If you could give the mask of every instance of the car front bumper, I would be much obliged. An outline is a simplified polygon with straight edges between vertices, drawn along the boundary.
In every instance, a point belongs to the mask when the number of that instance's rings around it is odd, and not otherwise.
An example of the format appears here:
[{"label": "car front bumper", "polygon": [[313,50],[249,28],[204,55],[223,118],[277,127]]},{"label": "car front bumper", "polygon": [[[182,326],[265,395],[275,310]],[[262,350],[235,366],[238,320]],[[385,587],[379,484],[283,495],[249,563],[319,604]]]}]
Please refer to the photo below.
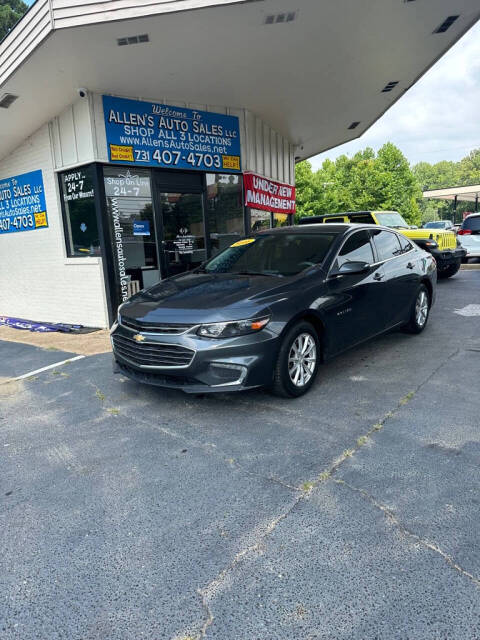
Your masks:
[{"label": "car front bumper", "polygon": [[[204,338],[192,333],[176,335],[139,332],[144,339],[138,343],[133,342],[138,333],[120,325],[113,327],[111,334],[114,362],[114,371],[138,382],[168,388],[181,390],[187,393],[202,393],[239,391],[267,385],[272,381],[274,365],[277,353],[279,337],[267,327],[259,332],[233,338],[219,339]],[[179,365],[159,366],[155,364],[145,364],[152,354],[165,352],[169,354],[175,353],[175,349],[189,350],[192,354],[190,362]]]},{"label": "car front bumper", "polygon": [[456,249],[448,250],[444,250],[434,249],[429,252],[434,256],[434,257],[440,269],[445,268],[449,266],[466,257],[466,250],[462,247],[457,247]]}]

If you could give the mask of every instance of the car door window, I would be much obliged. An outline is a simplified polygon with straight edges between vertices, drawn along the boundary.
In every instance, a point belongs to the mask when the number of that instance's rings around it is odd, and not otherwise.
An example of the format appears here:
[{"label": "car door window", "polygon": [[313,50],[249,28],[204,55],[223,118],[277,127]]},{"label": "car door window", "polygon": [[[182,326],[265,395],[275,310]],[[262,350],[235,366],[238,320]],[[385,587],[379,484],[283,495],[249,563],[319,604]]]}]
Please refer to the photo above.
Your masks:
[{"label": "car door window", "polygon": [[359,261],[371,264],[374,262],[374,258],[370,240],[370,235],[368,231],[363,230],[353,234],[346,240],[337,257],[334,267],[338,269],[343,264],[346,262],[354,262]]},{"label": "car door window", "polygon": [[412,243],[404,236],[400,235],[398,236],[397,236],[400,242],[402,253],[406,253],[411,250],[413,247]]},{"label": "car door window", "polygon": [[377,251],[379,261],[384,261],[400,255],[403,253],[398,237],[394,232],[383,231],[374,231],[374,241]]}]

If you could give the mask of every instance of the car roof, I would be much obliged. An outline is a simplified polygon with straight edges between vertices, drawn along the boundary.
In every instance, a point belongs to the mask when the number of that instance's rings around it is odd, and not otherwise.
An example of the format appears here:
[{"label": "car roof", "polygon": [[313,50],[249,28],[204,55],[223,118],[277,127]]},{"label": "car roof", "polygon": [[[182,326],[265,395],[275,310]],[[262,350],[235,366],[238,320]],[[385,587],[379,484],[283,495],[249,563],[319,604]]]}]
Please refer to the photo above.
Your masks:
[{"label": "car roof", "polygon": [[296,233],[300,234],[313,232],[318,233],[325,234],[334,232],[338,234],[352,229],[371,228],[376,230],[381,229],[392,230],[380,225],[361,223],[340,223],[324,224],[313,223],[311,224],[294,225],[270,229],[266,229],[256,232],[255,235],[291,233]]},{"label": "car roof", "polygon": [[468,218],[478,216],[476,217],[480,216],[480,212],[476,212],[469,214],[464,220]]}]

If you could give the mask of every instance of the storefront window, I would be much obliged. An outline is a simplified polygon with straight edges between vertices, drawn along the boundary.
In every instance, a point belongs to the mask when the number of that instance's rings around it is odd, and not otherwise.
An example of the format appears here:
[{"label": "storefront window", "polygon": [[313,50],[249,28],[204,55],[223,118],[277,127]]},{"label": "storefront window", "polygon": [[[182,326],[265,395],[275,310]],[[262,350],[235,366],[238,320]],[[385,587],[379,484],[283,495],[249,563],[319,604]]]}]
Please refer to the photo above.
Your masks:
[{"label": "storefront window", "polygon": [[210,234],[211,254],[214,255],[228,247],[234,242],[244,235],[244,218],[242,184],[242,176],[230,174],[207,174],[207,203],[208,225]]},{"label": "storefront window", "polygon": [[128,168],[104,167],[104,179],[106,200],[115,271],[117,302],[119,304],[138,291],[154,284],[160,280],[156,240],[156,234],[152,203],[150,171],[134,168],[131,172]]},{"label": "storefront window", "polygon": [[290,217],[294,217],[288,214],[278,213],[274,213],[273,216],[273,227],[278,227],[289,226],[291,223]]},{"label": "storefront window", "polygon": [[95,167],[92,165],[59,174],[65,215],[65,226],[67,255],[75,257],[101,255],[95,205],[94,190],[94,175]]},{"label": "storefront window", "polygon": [[251,232],[257,232],[262,230],[271,228],[271,213],[267,211],[252,209],[250,209],[250,228]]}]

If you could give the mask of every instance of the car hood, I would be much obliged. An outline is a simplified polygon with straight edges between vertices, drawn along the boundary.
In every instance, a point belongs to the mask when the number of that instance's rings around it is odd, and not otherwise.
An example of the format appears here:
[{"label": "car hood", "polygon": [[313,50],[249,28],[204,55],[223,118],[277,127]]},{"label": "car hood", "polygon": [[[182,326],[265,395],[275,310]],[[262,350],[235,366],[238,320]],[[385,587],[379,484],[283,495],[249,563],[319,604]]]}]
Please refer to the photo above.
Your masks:
[{"label": "car hood", "polygon": [[165,280],[150,288],[137,294],[122,306],[121,316],[147,323],[160,323],[168,321],[174,323],[194,323],[217,322],[243,319],[265,312],[270,304],[283,296],[294,277],[281,278],[269,276],[255,276],[224,274],[187,273]]}]

